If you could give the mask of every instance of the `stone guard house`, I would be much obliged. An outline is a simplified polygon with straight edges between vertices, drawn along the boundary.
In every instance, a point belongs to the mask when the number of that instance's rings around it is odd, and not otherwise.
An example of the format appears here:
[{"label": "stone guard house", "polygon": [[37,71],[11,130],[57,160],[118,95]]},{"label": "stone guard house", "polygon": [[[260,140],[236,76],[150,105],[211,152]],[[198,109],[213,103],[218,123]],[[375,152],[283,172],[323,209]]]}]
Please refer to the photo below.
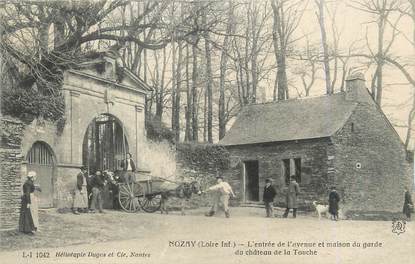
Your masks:
[{"label": "stone guard house", "polygon": [[380,108],[373,100],[365,86],[364,75],[358,74],[347,79],[346,92],[320,97],[288,100],[280,102],[249,105],[244,108],[227,134],[220,142],[229,150],[231,157],[231,169],[227,174],[227,178],[237,191],[242,203],[261,201],[265,178],[273,178],[278,194],[276,201],[280,206],[285,207],[284,193],[290,177],[297,177],[301,188],[300,207],[311,209],[312,200],[327,201],[329,187],[335,185],[341,194],[343,210],[350,213],[365,212],[398,212],[402,210],[404,186],[412,187],[413,163],[412,156],[408,155],[400,138]]},{"label": "stone guard house", "polygon": [[108,169],[115,170],[119,169],[121,160],[125,157],[126,152],[130,152],[139,167],[145,167],[145,158],[139,153],[146,145],[145,132],[145,108],[146,96],[151,89],[139,78],[121,65],[116,52],[111,51],[98,54],[87,62],[81,64],[75,69],[65,70],[62,90],[65,102],[65,126],[60,131],[56,124],[42,119],[36,119],[28,125],[5,116],[1,118],[2,140],[0,156],[2,165],[0,206],[1,220],[0,229],[16,228],[18,224],[18,212],[20,204],[21,187],[26,177],[28,170],[35,170],[38,176],[36,183],[42,188],[42,192],[38,194],[40,208],[60,207],[71,207],[72,192],[75,186],[76,177],[82,165],[88,165],[91,174],[97,169]]}]

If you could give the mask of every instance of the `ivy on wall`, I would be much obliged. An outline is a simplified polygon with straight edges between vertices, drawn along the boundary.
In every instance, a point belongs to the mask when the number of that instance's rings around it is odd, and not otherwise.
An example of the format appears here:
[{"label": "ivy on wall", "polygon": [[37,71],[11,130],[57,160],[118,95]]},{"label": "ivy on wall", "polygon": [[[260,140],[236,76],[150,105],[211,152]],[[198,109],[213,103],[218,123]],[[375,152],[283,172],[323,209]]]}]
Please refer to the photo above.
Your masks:
[{"label": "ivy on wall", "polygon": [[146,126],[147,138],[155,142],[161,142],[165,140],[172,144],[174,144],[174,135],[172,131],[162,122],[157,118],[155,118],[153,114],[148,114],[148,116],[146,119]]},{"label": "ivy on wall", "polygon": [[32,88],[25,88],[15,87],[11,89],[5,89],[2,94],[1,103],[1,111],[5,114],[18,118],[29,123],[38,117],[42,117],[46,120],[49,120],[57,123],[58,131],[63,128],[65,122],[64,117],[64,98],[60,95],[45,95]]},{"label": "ivy on wall", "polygon": [[219,171],[228,169],[230,162],[230,157],[229,153],[223,146],[212,144],[185,143],[184,143],[181,143],[176,145],[177,153],[177,158],[188,165],[196,167],[203,170],[210,171],[215,169]]}]

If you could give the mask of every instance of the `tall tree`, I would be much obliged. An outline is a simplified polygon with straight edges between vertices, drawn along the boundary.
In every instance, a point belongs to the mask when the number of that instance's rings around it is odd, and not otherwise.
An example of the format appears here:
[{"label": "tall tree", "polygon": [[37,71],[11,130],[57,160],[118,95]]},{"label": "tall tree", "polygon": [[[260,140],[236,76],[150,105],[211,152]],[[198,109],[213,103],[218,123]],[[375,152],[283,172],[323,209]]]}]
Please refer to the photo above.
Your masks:
[{"label": "tall tree", "polygon": [[320,28],[321,36],[321,41],[323,49],[323,60],[325,76],[326,90],[326,94],[331,94],[333,93],[333,89],[331,81],[330,70],[330,60],[329,55],[330,57],[325,23],[325,17],[324,13],[326,5],[324,0],[315,0],[315,2],[318,8],[318,12],[316,12],[316,15],[318,19]]},{"label": "tall tree", "polygon": [[228,1],[228,14],[226,30],[222,46],[222,49],[220,59],[220,69],[219,92],[219,139],[221,139],[225,136],[226,130],[226,124],[227,124],[226,120],[225,111],[226,111],[225,106],[225,82],[227,70],[228,57],[228,53],[230,41],[229,39],[231,34],[233,30],[232,30],[234,22],[233,15],[234,13],[232,1]]},{"label": "tall tree", "polygon": [[273,25],[272,32],[274,51],[277,67],[276,82],[275,82],[278,100],[286,100],[289,96],[288,90],[287,67],[287,58],[289,47],[295,40],[293,38],[293,34],[298,27],[305,10],[305,6],[301,1],[275,0],[271,0],[271,5],[273,12]]},{"label": "tall tree", "polygon": [[175,125],[174,124],[175,129],[175,136],[176,142],[180,142],[180,132],[181,132],[180,128],[181,96],[182,75],[183,53],[183,46],[182,41],[178,42],[178,60],[177,67],[176,80],[176,84],[175,107],[174,113],[175,115],[174,119]]},{"label": "tall tree", "polygon": [[192,139],[192,129],[191,131],[192,125],[192,92],[190,82],[190,76],[189,65],[191,61],[190,58],[191,60],[189,45],[187,42],[186,47],[185,73],[186,79],[186,98],[185,119],[185,141],[191,141]]},{"label": "tall tree", "polygon": [[[206,101],[207,107],[206,111],[207,123],[207,140],[209,143],[213,143],[212,125],[213,119],[213,112],[212,89],[212,85],[213,81],[212,74],[212,61],[210,41],[210,36],[208,30],[204,30],[205,55],[206,61],[206,88],[205,86],[206,92]],[[207,15],[208,17],[207,11],[207,7],[203,13],[202,22],[203,26],[207,26]]]},{"label": "tall tree", "polygon": [[193,39],[192,52],[192,87],[191,91],[192,105],[192,139],[194,141],[198,141],[198,132],[199,128],[198,121],[198,90],[197,92],[198,84],[198,50],[198,46],[199,38],[196,34]]}]

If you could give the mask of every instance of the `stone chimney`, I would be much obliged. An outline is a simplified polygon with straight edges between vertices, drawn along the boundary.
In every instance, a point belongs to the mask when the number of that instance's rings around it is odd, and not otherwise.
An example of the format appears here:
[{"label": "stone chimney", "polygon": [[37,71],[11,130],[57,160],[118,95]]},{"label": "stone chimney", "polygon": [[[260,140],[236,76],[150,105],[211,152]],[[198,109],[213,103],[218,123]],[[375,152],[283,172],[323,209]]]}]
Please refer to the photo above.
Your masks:
[{"label": "stone chimney", "polygon": [[351,74],[346,80],[346,93],[345,97],[347,101],[366,101],[367,99],[368,93],[365,84],[365,79],[364,74],[360,72],[358,72]]}]

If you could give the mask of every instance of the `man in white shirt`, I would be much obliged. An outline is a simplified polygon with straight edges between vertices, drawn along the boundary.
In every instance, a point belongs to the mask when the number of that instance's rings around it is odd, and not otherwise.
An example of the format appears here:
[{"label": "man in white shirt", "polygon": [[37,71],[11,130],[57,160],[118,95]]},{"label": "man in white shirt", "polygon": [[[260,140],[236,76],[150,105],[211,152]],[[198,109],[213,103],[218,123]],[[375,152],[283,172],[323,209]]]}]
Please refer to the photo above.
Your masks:
[{"label": "man in white shirt", "polygon": [[221,176],[217,176],[217,184],[212,186],[206,190],[208,191],[206,192],[213,192],[214,194],[213,200],[213,204],[210,210],[206,215],[207,216],[213,216],[217,210],[219,206],[220,203],[221,205],[222,203],[225,214],[225,215],[228,219],[230,215],[229,212],[229,200],[230,196],[235,197],[235,195],[232,189],[232,188],[227,182],[223,181],[223,177]]},{"label": "man in white shirt", "polygon": [[135,181],[134,173],[136,170],[136,166],[132,158],[132,155],[129,153],[127,153],[127,158],[121,162],[121,166],[124,172],[124,180],[128,183],[132,183],[130,182]]}]

